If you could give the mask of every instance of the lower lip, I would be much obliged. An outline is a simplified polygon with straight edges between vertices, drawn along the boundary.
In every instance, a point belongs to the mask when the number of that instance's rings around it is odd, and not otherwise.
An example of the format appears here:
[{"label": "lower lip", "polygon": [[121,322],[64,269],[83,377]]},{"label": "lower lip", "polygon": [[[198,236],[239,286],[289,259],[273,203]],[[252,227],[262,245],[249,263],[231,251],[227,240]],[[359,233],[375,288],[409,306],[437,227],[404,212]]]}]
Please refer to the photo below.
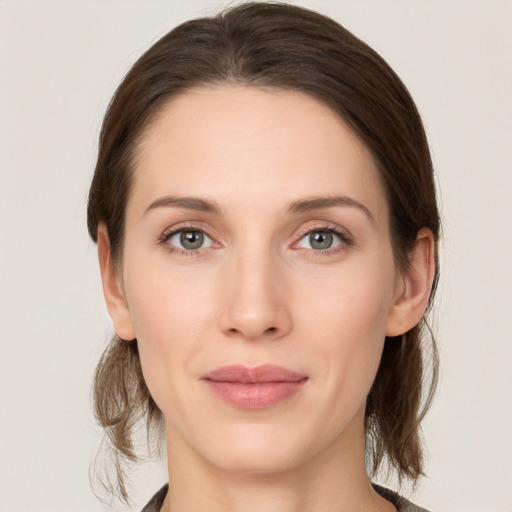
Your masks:
[{"label": "lower lip", "polygon": [[299,381],[266,382],[258,383],[244,383],[206,380],[211,391],[225,401],[239,408],[255,410],[269,408],[293,396],[298,394],[307,380],[306,378]]}]

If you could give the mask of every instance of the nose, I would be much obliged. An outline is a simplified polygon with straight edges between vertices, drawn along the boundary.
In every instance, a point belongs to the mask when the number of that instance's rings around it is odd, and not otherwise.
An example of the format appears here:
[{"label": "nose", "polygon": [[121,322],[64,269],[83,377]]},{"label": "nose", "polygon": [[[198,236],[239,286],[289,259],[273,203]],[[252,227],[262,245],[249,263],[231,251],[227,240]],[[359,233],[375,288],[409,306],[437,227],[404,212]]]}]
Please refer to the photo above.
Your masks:
[{"label": "nose", "polygon": [[223,291],[224,299],[220,302],[224,305],[220,315],[220,327],[226,334],[248,340],[269,339],[278,339],[289,333],[292,327],[292,320],[286,295],[287,288],[282,271],[269,250],[250,254],[246,251],[242,254],[232,257],[227,269],[227,285]]}]

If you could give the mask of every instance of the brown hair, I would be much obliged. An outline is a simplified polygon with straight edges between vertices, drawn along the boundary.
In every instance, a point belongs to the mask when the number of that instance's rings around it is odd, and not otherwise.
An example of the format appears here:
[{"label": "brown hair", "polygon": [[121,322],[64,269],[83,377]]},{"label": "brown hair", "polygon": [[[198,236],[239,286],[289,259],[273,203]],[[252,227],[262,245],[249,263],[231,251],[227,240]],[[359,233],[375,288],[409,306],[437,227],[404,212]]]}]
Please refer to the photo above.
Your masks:
[{"label": "brown hair", "polygon": [[[119,263],[122,253],[125,209],[132,182],[133,159],[142,132],[169,99],[193,87],[223,83],[232,83],[258,87],[270,87],[307,93],[331,107],[348,123],[370,150],[378,166],[387,195],[390,212],[390,226],[395,260],[398,268],[405,269],[419,229],[428,227],[438,242],[440,227],[432,165],[425,132],[417,109],[405,86],[389,66],[377,53],[332,19],[301,7],[277,3],[248,3],[228,10],[214,17],[197,19],[183,23],[164,36],[140,57],[121,83],[108,108],[101,131],[98,158],[88,202],[88,229],[93,240],[97,242],[97,228],[100,221],[106,224],[114,261]],[[438,359],[434,338],[426,356],[422,341],[426,327],[425,316],[420,324],[400,337],[387,339],[378,373],[367,400],[366,418],[367,450],[371,473],[375,473],[385,460],[403,477],[415,480],[424,472],[419,425],[431,401],[437,379]],[[136,341],[128,342],[114,338],[99,362],[94,380],[94,402],[96,417],[105,429],[115,451],[120,493],[124,499],[127,495],[119,463],[120,459],[137,460],[133,442],[133,426],[144,417],[148,427],[162,416],[143,381]],[[436,271],[429,307],[436,287],[439,272],[436,253]],[[431,368],[429,381],[425,382],[425,361]]]}]

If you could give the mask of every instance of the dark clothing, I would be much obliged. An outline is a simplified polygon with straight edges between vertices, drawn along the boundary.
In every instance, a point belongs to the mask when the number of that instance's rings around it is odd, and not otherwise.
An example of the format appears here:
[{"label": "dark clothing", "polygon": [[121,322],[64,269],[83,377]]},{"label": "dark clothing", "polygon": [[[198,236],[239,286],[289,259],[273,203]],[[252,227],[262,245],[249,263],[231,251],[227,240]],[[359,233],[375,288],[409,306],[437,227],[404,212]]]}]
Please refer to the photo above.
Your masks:
[{"label": "dark clothing", "polygon": [[[398,512],[428,512],[428,511],[413,504],[398,494],[386,488],[373,484],[375,490],[384,498],[394,504]],[[159,512],[162,506],[168,490],[168,484],[167,484],[159,490],[148,503],[141,512]]]},{"label": "dark clothing", "polygon": [[168,490],[168,484],[165,484],[151,499],[146,505],[141,512],[159,512],[162,506]]}]

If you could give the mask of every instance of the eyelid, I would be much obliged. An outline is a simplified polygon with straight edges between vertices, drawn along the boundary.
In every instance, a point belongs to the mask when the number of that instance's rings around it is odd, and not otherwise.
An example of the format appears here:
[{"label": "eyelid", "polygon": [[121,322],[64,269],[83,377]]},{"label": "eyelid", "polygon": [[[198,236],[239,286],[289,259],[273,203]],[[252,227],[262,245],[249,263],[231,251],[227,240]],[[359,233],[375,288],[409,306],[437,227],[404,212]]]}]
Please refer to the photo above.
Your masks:
[{"label": "eyelid", "polygon": [[[213,240],[208,234],[203,231],[195,229],[183,228],[176,231],[170,233],[166,238],[167,242],[170,243],[170,241],[179,235],[184,232],[197,233],[202,234],[205,239],[209,240],[210,244],[206,246],[201,247],[200,249],[204,249],[213,245]],[[186,252],[190,252],[194,249],[186,249]],[[175,244],[170,244],[176,247],[178,246]],[[182,249],[179,246],[178,249]]]},{"label": "eyelid", "polygon": [[[214,236],[211,235],[208,230],[200,226],[201,223],[188,222],[175,225],[166,229],[159,237],[157,241],[158,244],[165,247],[169,252],[179,254],[177,255],[192,256],[197,255],[212,248],[216,248],[221,246]],[[196,249],[185,249],[169,243],[169,239],[183,231],[193,231],[200,232],[212,242],[209,246]]]},{"label": "eyelid", "polygon": [[[295,250],[303,250],[318,256],[324,254],[332,254],[343,251],[353,245],[353,238],[350,232],[336,224],[326,221],[314,221],[298,231],[291,246]],[[158,238],[157,243],[165,247],[170,252],[188,256],[193,256],[213,248],[219,248],[223,245],[217,241],[217,237],[210,234],[210,230],[202,227],[202,222],[187,221],[167,228]],[[207,247],[203,247],[196,249],[182,249],[169,243],[169,239],[179,233],[186,230],[200,232],[210,239],[212,244]],[[324,249],[313,249],[303,248],[298,245],[305,236],[317,231],[327,231],[332,233],[339,238],[340,243],[332,248]]]},{"label": "eyelid", "polygon": [[[317,222],[312,225],[302,228],[298,233],[296,237],[296,241],[292,244],[292,248],[297,250],[302,249],[318,255],[339,252],[345,250],[353,244],[353,238],[349,231],[335,224],[328,222]],[[317,249],[313,249],[303,248],[298,245],[303,239],[303,238],[311,233],[325,231],[332,233],[340,239],[341,243],[331,248],[321,250]]]}]

